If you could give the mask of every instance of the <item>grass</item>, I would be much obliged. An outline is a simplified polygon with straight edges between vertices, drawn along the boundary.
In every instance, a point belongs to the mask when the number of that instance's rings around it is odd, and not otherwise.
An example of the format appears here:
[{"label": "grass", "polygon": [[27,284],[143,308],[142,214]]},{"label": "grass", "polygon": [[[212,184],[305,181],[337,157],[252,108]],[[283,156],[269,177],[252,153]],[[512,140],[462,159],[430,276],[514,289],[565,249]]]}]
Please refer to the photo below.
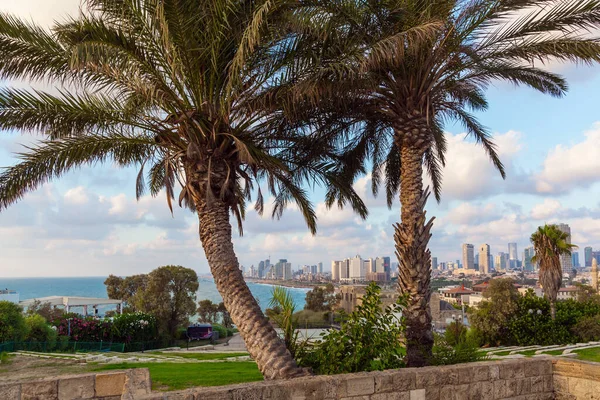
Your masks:
[{"label": "grass", "polygon": [[562,354],[564,350],[553,350],[549,351],[546,351],[541,354],[556,356],[562,355]]},{"label": "grass", "polygon": [[537,349],[530,349],[532,350],[527,350],[519,352],[517,353],[528,357],[534,356]]},{"label": "grass", "polygon": [[508,351],[495,352],[497,353],[495,353],[489,355],[498,356],[506,356],[510,354],[511,350],[506,350]]},{"label": "grass", "polygon": [[600,347],[595,347],[597,348],[591,348],[572,351],[578,355],[578,359],[586,361],[599,362],[600,362]]},{"label": "grass", "polygon": [[197,386],[216,386],[256,381],[261,381],[263,377],[254,362],[224,362],[220,363],[189,363],[185,364],[171,363],[129,363],[101,365],[92,368],[93,371],[117,370],[135,368],[148,368],[151,376],[153,390],[165,391],[170,390],[179,390]]},{"label": "grass", "polygon": [[156,355],[167,356],[174,356],[188,359],[205,360],[221,360],[232,357],[238,357],[247,356],[250,354],[241,352],[239,353],[199,353],[171,352],[167,353],[161,352],[151,352],[150,354]]}]

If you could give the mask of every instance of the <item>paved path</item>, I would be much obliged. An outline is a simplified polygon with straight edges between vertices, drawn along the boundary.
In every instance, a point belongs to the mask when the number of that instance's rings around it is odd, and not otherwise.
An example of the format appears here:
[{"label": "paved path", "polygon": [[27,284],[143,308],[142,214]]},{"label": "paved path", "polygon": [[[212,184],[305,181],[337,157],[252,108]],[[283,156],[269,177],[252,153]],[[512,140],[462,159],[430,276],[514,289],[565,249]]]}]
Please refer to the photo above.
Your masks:
[{"label": "paved path", "polygon": [[247,351],[245,344],[239,333],[236,333],[227,343],[215,345],[214,348],[215,351],[219,351],[223,350],[230,351]]}]

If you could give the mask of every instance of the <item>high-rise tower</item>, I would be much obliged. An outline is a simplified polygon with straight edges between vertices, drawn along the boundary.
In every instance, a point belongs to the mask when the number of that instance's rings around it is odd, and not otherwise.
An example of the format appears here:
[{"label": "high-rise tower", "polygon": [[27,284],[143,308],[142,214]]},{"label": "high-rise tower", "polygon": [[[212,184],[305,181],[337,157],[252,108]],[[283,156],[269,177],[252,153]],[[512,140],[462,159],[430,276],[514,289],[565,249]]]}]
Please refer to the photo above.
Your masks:
[{"label": "high-rise tower", "polygon": [[596,259],[593,259],[592,261],[591,276],[592,286],[597,293],[599,291],[598,282],[598,263]]},{"label": "high-rise tower", "polygon": [[466,269],[474,269],[474,248],[473,244],[464,243],[462,246],[462,252],[463,268]]},{"label": "high-rise tower", "polygon": [[[568,254],[560,256],[560,262],[563,274],[571,274],[573,269],[572,257]],[[558,229],[567,234],[567,243],[571,243],[571,232],[570,228],[568,224],[564,224],[560,223],[562,224],[557,224]]]},{"label": "high-rise tower", "polygon": [[479,248],[479,271],[483,274],[489,274],[490,272],[490,246],[487,244],[482,244]]}]

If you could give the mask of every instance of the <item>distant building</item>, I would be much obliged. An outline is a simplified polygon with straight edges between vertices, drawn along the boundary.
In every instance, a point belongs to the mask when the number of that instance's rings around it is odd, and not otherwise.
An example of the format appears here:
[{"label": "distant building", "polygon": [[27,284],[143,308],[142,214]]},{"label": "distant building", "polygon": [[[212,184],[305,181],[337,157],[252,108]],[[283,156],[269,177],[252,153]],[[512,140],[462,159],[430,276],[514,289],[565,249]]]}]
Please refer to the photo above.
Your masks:
[{"label": "distant building", "polygon": [[592,263],[594,259],[598,261],[600,264],[600,251],[596,251],[592,252]]},{"label": "distant building", "polygon": [[477,252],[474,257],[474,265],[475,269],[479,271],[480,270],[479,263],[479,252]]},{"label": "distant building", "polygon": [[479,271],[483,274],[489,274],[490,272],[490,246],[487,244],[482,244],[479,248],[479,264],[480,262]]},{"label": "distant building", "polygon": [[592,247],[588,247],[590,246],[584,248],[584,266],[587,267],[591,267],[592,263],[592,255],[593,251]]},{"label": "distant building", "polygon": [[534,248],[531,246],[524,249],[523,260],[524,270],[527,271],[534,271],[536,266],[532,263],[532,259],[535,254]]},{"label": "distant building", "polygon": [[572,261],[573,267],[577,268],[580,267],[579,258],[579,252],[574,250],[572,252]]},{"label": "distant building", "polygon": [[257,273],[259,279],[263,278],[265,271],[265,263],[264,261],[260,261],[258,266],[258,270]]},{"label": "distant building", "polygon": [[431,265],[433,270],[439,269],[438,268],[438,261],[437,257],[432,257],[431,260]]},{"label": "distant building", "polygon": [[464,243],[463,245],[462,243],[462,252],[463,268],[466,269],[474,269],[475,262],[474,253],[474,248],[473,244]]},{"label": "distant building", "polygon": [[319,274],[323,274],[323,264],[324,263],[320,262],[318,264],[318,272]]},{"label": "distant building", "polygon": [[516,269],[518,266],[518,260],[517,243],[508,243],[508,253],[509,265],[511,269]]},{"label": "distant building", "polygon": [[286,280],[290,280],[293,278],[292,271],[292,264],[288,262],[286,262],[283,267],[284,268],[283,273],[283,279]]},{"label": "distant building", "polygon": [[508,254],[503,252],[499,252],[495,259],[495,263],[494,266],[496,271],[506,271],[508,263]]},{"label": "distant building", "polygon": [[342,261],[332,261],[331,266],[332,280],[337,282],[338,281],[340,280],[340,275],[341,265]]},{"label": "distant building", "polygon": [[[568,255],[560,255],[560,262],[563,274],[564,276],[565,274],[570,275],[573,269],[573,264],[571,256],[567,254]],[[564,224],[560,223],[562,224],[557,224],[558,229],[567,234],[567,243],[571,243],[571,232],[570,228],[568,224]]]},{"label": "distant building", "polygon": [[312,275],[316,275],[318,271],[318,267],[317,265],[314,265],[310,266],[310,272]]}]

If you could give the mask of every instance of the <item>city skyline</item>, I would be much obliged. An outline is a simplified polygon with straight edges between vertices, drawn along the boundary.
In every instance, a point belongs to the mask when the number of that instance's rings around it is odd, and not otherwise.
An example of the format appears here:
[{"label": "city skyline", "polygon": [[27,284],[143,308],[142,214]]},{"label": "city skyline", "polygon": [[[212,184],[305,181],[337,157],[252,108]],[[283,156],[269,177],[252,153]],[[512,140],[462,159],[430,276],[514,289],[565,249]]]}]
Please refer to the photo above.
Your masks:
[{"label": "city skyline", "polygon": [[[524,88],[516,90],[507,84],[492,85],[488,91],[489,111],[475,113],[494,136],[499,155],[506,167],[507,179],[502,180],[481,148],[475,145],[458,125],[445,126],[448,149],[441,200],[439,204],[431,197],[427,206],[427,217],[435,217],[429,249],[439,262],[462,260],[461,243],[489,244],[495,257],[498,251],[508,252],[507,243],[516,243],[520,252],[529,245],[529,235],[543,223],[561,222],[569,224],[580,253],[587,245],[600,250],[600,205],[597,194],[600,190],[600,118],[594,98],[600,90],[600,68],[575,67],[556,64],[551,67],[569,80],[570,91],[564,99],[547,97]],[[130,275],[147,272],[161,265],[184,265],[204,275],[210,272],[198,237],[198,219],[186,210],[176,207],[171,215],[163,194],[155,198],[144,196],[137,202],[135,195],[136,168],[120,170],[111,165],[80,168],[30,194],[19,203],[0,213],[0,250],[3,255],[0,277],[85,276]],[[365,174],[353,184],[369,208],[369,218],[363,222],[350,209],[326,209],[323,189],[308,190],[318,219],[317,236],[312,236],[305,227],[301,213],[292,205],[279,220],[271,221],[272,199],[265,197],[265,215],[261,217],[248,205],[243,237],[233,238],[239,263],[249,266],[270,254],[273,260],[285,257],[294,261],[294,265],[311,263],[314,258],[326,264],[344,254],[389,254],[394,261],[393,224],[400,220],[398,200],[389,211],[383,194],[376,198],[371,195],[372,178]],[[0,10],[17,14],[45,25],[79,11],[80,0],[32,1],[24,2],[2,2]],[[35,137],[4,133],[0,137],[0,167],[13,165],[16,160],[14,153],[35,142]],[[582,252],[580,264],[586,263]]]}]

